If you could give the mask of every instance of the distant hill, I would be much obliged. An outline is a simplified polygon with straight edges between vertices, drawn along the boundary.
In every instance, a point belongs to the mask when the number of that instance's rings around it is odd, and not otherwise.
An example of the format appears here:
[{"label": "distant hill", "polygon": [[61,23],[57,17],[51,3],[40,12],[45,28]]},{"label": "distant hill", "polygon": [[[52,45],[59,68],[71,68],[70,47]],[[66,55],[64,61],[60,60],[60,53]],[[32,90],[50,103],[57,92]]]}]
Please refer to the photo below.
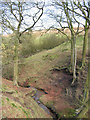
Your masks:
[{"label": "distant hill", "polygon": [[[40,36],[46,33],[59,33],[58,30],[53,29],[47,30],[43,29],[45,30],[34,30],[31,32],[26,32],[23,34],[28,33],[32,33],[33,35]],[[70,35],[70,31],[67,27],[64,31],[66,33],[69,35]],[[14,34],[6,34],[8,35],[3,35],[4,37],[8,37]],[[83,27],[81,27],[80,26],[79,31],[82,31],[83,29]],[[79,34],[83,35],[84,33],[84,31]],[[75,29],[74,27],[75,31],[77,30],[76,26]]]}]

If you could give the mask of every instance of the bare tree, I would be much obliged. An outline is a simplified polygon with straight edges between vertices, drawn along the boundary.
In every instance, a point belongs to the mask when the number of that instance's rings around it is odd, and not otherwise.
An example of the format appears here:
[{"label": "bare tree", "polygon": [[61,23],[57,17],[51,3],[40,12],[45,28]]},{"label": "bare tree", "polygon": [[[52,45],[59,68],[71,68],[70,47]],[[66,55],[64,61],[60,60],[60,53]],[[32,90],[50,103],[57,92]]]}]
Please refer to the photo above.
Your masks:
[{"label": "bare tree", "polygon": [[[69,10],[74,13],[78,16],[85,20],[85,23],[83,24],[85,33],[84,36],[83,48],[82,57],[82,68],[85,64],[86,55],[87,47],[88,37],[88,33],[90,22],[89,18],[90,12],[90,6],[89,8],[90,4],[90,1],[86,0],[81,0],[83,1],[76,0],[78,1],[73,1],[74,6],[75,4],[75,9],[71,9],[68,7]],[[78,8],[79,11],[77,11]]]},{"label": "bare tree", "polygon": [[[90,68],[90,61],[88,67],[88,72],[86,82],[84,88],[84,95],[81,107],[79,109],[76,117],[79,118],[85,118],[87,113],[88,113],[88,111],[90,107],[89,93],[89,86],[90,88],[89,84],[90,86],[89,82]],[[89,116],[88,115],[88,117],[89,117]]]},{"label": "bare tree", "polygon": [[41,1],[39,2],[35,0],[36,1],[31,0],[30,2],[23,2],[23,0],[22,1],[16,0],[15,2],[11,2],[12,1],[10,0],[10,2],[3,2],[1,4],[1,8],[0,8],[2,12],[0,23],[3,25],[3,29],[6,31],[7,31],[11,30],[15,36],[14,41],[14,47],[15,45],[14,54],[14,85],[17,85],[18,87],[18,49],[20,42],[21,44],[20,38],[22,35],[23,34],[29,30],[31,30],[37,23],[40,19],[43,14],[43,10],[44,6],[45,3]]},{"label": "bare tree", "polygon": [[[89,8],[90,4],[89,6],[90,2],[90,1],[86,1],[84,0],[81,2],[78,0],[78,3],[74,2],[74,4],[77,8],[78,9],[80,10],[81,14],[78,14],[78,12],[75,13],[85,19],[84,30],[85,31],[84,38],[83,46],[82,59],[82,68],[85,64],[85,62],[87,50],[88,34],[89,26],[90,22],[89,18],[90,12],[90,6]],[[75,12],[75,11],[74,10],[74,12]]]},{"label": "bare tree", "polygon": [[[76,8],[73,2],[74,1],[70,1],[64,0],[66,1],[55,0],[54,5],[59,12],[53,14],[52,11],[50,15],[53,16],[53,17],[59,25],[60,29],[57,28],[60,32],[67,36],[68,40],[69,38],[71,42],[71,66],[73,74],[73,79],[72,84],[75,82],[76,78],[76,52],[77,54],[76,49],[76,39],[77,35],[83,31],[84,30],[80,30],[80,24],[82,24],[78,19],[78,15],[77,17],[75,12],[73,12]],[[70,31],[70,35],[71,33],[70,37],[64,32],[64,28],[65,30],[67,27]],[[74,24],[78,24],[76,25],[78,26],[75,31],[74,26]]]}]

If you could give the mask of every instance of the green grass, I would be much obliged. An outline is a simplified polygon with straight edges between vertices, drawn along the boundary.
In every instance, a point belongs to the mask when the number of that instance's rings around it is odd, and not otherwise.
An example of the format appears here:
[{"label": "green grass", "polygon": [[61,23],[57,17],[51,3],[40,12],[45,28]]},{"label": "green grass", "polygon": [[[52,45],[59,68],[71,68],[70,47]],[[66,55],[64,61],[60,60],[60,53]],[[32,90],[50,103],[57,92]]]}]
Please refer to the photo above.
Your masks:
[{"label": "green grass", "polygon": [[64,115],[65,118],[75,118],[76,115],[75,110],[76,109],[68,108],[66,110],[65,108],[62,112],[58,113],[58,117],[60,118],[61,116],[61,119]]},{"label": "green grass", "polygon": [[17,107],[16,108],[18,107],[13,103],[11,103],[13,107]]},{"label": "green grass", "polygon": [[17,102],[14,100],[8,97],[9,101],[6,99],[8,98],[3,95],[2,100],[2,104],[3,110],[2,111],[3,117],[7,117],[16,118],[14,117],[19,118],[25,118],[23,117],[30,118],[53,118],[45,112],[31,97],[30,96],[25,98],[24,100],[26,101],[26,105],[21,106],[23,105],[19,103],[21,103],[20,98],[19,96],[18,98],[19,102]]},{"label": "green grass", "polygon": [[[70,61],[71,43],[65,39],[65,41],[63,41],[62,36],[55,36],[52,38],[58,37],[56,41],[59,41],[55,43],[57,43],[54,47],[52,44],[53,43],[49,44],[50,41],[49,40],[47,41],[48,43],[48,47],[46,48],[41,47],[41,44],[43,47],[44,43],[45,43],[45,46],[47,46],[45,39],[48,38],[51,40],[52,37],[50,35],[46,34],[46,36],[44,35],[45,36],[35,38],[33,43],[31,44],[33,45],[34,45],[38,48],[39,52],[37,50],[34,54],[34,52],[31,53],[35,55],[29,56],[29,53],[26,51],[30,52],[29,46],[30,48],[30,43],[26,42],[24,45],[24,42],[22,48],[25,44],[26,46],[25,51],[29,57],[25,58],[23,58],[25,53],[24,52],[20,59],[20,63],[22,60],[22,64],[19,64],[19,82],[21,82],[21,83],[28,79],[29,85],[30,85],[36,81],[37,83],[38,81],[42,84],[37,84],[36,88],[37,87],[43,84],[47,81],[45,81],[49,74],[50,76],[50,70],[55,67],[59,67],[63,65],[64,65]],[[12,76],[13,79],[13,68],[12,64],[7,64],[6,66],[4,62],[3,71],[3,76],[9,79]],[[30,99],[32,104],[29,103],[27,106],[27,107],[31,107],[33,109],[34,113],[30,113],[31,116],[33,117],[33,116],[37,117],[39,115],[43,116],[43,113],[40,113],[39,106],[37,111],[37,106],[32,99]],[[83,36],[79,36],[76,41],[77,51],[82,50],[83,42]],[[75,116],[75,111],[73,109],[70,109],[66,110],[68,114],[67,115],[65,114],[67,117],[71,117]],[[47,106],[52,106],[53,104],[52,100],[51,103],[47,103]],[[23,111],[25,114],[29,114],[28,113],[25,108],[25,110]],[[12,105],[15,109],[16,107],[16,105],[12,103]],[[54,45],[55,40],[52,40]],[[61,42],[60,43],[59,38],[61,38]],[[29,37],[28,35],[28,40],[26,41],[29,41]],[[6,59],[5,62],[9,60],[7,59]],[[8,101],[7,97],[6,100]],[[21,50],[24,49],[24,48],[21,49]],[[17,90],[16,93],[18,93]],[[59,115],[62,116],[62,114]],[[43,80],[42,78],[43,76]],[[5,92],[5,89],[4,90]]]},{"label": "green grass", "polygon": [[2,105],[4,105],[4,100],[2,100]]},{"label": "green grass", "polygon": [[[42,44],[40,43],[44,44],[45,40],[46,40],[49,46],[53,47],[55,48],[50,49],[46,48],[44,49],[45,48],[41,49],[40,47],[40,51],[35,53],[31,52],[35,55],[32,55],[26,58],[23,58],[24,56],[19,58],[19,60],[21,63],[19,65],[19,74],[24,74],[24,77],[19,76],[20,81],[24,81],[29,77],[35,77],[33,76],[37,74],[39,75],[35,78],[30,78],[29,82],[33,82],[32,83],[35,81],[38,81],[41,74],[38,73],[42,73],[43,76],[45,73],[46,75],[48,71],[54,67],[59,67],[63,65],[64,65],[70,61],[71,44],[70,41],[66,40],[66,38],[58,34],[59,35],[53,34],[46,34],[44,35],[40,37],[40,36],[36,38],[35,36],[34,39],[31,35],[23,36],[26,38],[27,36],[27,41],[24,40],[24,43],[22,43],[21,51],[22,53],[22,47],[25,46],[26,48],[27,50],[26,50],[26,54],[28,54],[27,51],[28,50],[29,53],[30,51],[30,46],[29,46],[31,42],[29,44],[29,39],[32,40],[33,40],[33,45],[38,46]],[[10,64],[7,64],[7,66],[5,61],[5,64],[3,60],[3,66],[2,72],[3,76],[4,77],[8,79],[13,79],[13,62]],[[83,40],[83,36],[79,36],[76,41],[77,51],[82,50]],[[54,44],[55,41],[57,45],[58,44],[60,45],[52,46],[51,40],[50,42],[49,40],[49,39],[52,40],[53,44]],[[4,58],[2,59],[4,59],[8,63],[8,59]],[[57,42],[58,40],[60,42]],[[36,49],[36,48],[37,47],[33,48]],[[50,45],[49,42],[51,43]],[[24,73],[23,71],[24,69]],[[35,42],[36,41],[38,42]]]},{"label": "green grass", "polygon": [[41,59],[46,60],[51,60],[51,61],[58,57],[58,55],[48,54],[41,57],[43,58]]},{"label": "green grass", "polygon": [[28,112],[27,114],[26,110],[24,110],[20,105],[20,109],[22,109],[22,110],[26,115],[28,119]]},{"label": "green grass", "polygon": [[9,100],[9,98],[5,98],[7,99],[8,102]]}]

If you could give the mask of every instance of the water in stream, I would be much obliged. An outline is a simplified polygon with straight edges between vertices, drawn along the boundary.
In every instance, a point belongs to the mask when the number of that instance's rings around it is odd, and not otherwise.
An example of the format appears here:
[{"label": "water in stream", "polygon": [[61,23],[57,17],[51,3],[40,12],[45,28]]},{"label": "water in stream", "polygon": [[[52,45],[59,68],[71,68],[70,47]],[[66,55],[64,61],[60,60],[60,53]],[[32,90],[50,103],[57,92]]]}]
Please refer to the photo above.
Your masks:
[{"label": "water in stream", "polygon": [[39,106],[45,110],[45,112],[46,112],[54,118],[56,118],[56,115],[52,112],[51,111],[51,110],[44,105],[44,104],[39,101],[39,98],[43,95],[47,94],[47,93],[41,90],[36,89],[37,88],[31,87],[35,90],[36,90],[36,93],[32,98],[37,102]]}]

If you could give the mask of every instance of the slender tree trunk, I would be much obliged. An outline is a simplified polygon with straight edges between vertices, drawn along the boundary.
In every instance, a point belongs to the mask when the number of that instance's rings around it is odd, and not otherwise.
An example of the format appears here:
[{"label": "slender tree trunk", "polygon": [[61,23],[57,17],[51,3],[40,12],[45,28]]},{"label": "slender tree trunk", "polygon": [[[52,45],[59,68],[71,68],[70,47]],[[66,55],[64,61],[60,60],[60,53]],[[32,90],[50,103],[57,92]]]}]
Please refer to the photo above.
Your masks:
[{"label": "slender tree trunk", "polygon": [[[88,113],[88,108],[90,107],[89,103],[90,104],[89,100],[86,104],[85,102],[85,104],[80,112],[77,116],[77,118],[87,118],[87,120],[88,120],[88,116],[89,118],[87,111]],[[87,117],[86,115],[87,113]]]},{"label": "slender tree trunk", "polygon": [[73,65],[72,67],[73,63],[73,40],[71,38],[71,70],[73,70]]},{"label": "slender tree trunk", "polygon": [[89,98],[89,94],[90,82],[90,78],[89,80],[90,76],[90,62],[88,62],[88,71],[87,78],[84,88],[84,93],[83,102],[86,102]]},{"label": "slender tree trunk", "polygon": [[87,22],[86,20],[85,26],[85,30],[84,39],[83,46],[82,59],[82,68],[85,64],[86,55],[87,51],[87,47],[88,37],[88,33]]},{"label": "slender tree trunk", "polygon": [[[80,112],[77,117],[78,118],[84,118],[86,113],[87,113],[90,107],[89,93],[90,83],[89,76],[90,78],[90,61],[88,65],[88,70],[87,79],[85,84],[84,93],[84,97],[82,103],[83,101],[83,107],[82,107]],[[88,115],[87,117],[89,117]]]},{"label": "slender tree trunk", "polygon": [[73,75],[73,79],[72,83],[73,85],[76,79],[76,39],[74,35],[72,37],[73,45],[73,49],[72,47],[73,51],[73,56],[72,60],[73,58],[72,63],[72,67]]},{"label": "slender tree trunk", "polygon": [[17,86],[18,86],[18,36],[16,32],[15,44],[14,55],[14,79],[13,84]]}]

